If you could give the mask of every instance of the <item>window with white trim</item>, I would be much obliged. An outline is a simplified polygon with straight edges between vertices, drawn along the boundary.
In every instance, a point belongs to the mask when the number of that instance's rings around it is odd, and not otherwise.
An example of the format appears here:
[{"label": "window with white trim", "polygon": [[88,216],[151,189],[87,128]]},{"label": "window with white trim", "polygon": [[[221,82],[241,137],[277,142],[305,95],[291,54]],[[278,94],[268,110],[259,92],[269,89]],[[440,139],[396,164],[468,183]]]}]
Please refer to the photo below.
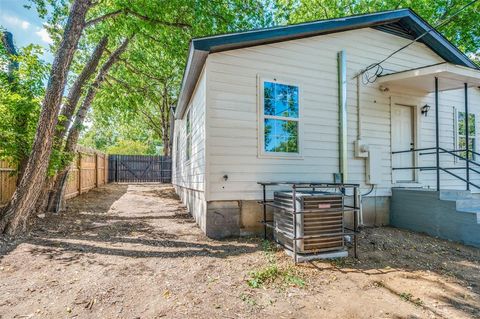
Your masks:
[{"label": "window with white trim", "polygon": [[[457,150],[465,150],[467,143],[466,139],[465,112],[459,111],[457,113]],[[475,114],[469,112],[468,121],[468,129],[469,133],[468,144],[470,151],[477,151],[475,146],[476,142],[476,121]],[[459,155],[466,158],[466,152],[460,152]],[[470,159],[473,159],[474,157],[472,153],[470,153],[469,156]]]},{"label": "window with white trim", "polygon": [[175,157],[175,165],[177,170],[179,169],[180,165],[180,134],[177,134],[176,136],[176,140]]},{"label": "window with white trim", "polygon": [[186,116],[186,157],[185,155],[186,161],[189,161],[191,157],[192,150],[192,137],[191,120],[190,115],[191,117],[191,111],[189,110]]},{"label": "window with white trim", "polygon": [[260,120],[263,128],[262,132],[263,136],[262,151],[263,154],[296,155],[300,154],[299,127],[299,87],[295,85],[269,80],[261,80],[261,112]]}]

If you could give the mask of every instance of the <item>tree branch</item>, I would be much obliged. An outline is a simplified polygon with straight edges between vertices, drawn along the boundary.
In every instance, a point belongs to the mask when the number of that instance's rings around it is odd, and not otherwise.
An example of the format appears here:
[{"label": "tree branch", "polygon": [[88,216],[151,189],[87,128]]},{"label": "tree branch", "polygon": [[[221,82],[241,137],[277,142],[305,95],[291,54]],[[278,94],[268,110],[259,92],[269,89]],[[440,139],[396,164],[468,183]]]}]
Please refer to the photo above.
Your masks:
[{"label": "tree branch", "polygon": [[108,18],[112,18],[124,13],[122,9],[112,12],[106,14],[90,20],[86,22],[85,27],[89,27],[103,21],[104,20]]},{"label": "tree branch", "polygon": [[135,67],[126,60],[121,58],[118,60],[121,61],[125,66],[127,70],[135,74],[140,75],[146,76],[146,77],[163,83],[167,79],[158,77],[149,73],[147,73]]},{"label": "tree branch", "polygon": [[133,16],[141,20],[155,24],[160,24],[166,26],[180,28],[190,28],[191,26],[190,24],[179,22],[175,22],[165,21],[150,17],[139,13],[127,8],[123,8],[125,9],[120,9],[103,15],[92,19],[86,22],[85,27],[89,27],[96,24],[101,22],[109,18],[113,18],[122,14],[127,15]]}]

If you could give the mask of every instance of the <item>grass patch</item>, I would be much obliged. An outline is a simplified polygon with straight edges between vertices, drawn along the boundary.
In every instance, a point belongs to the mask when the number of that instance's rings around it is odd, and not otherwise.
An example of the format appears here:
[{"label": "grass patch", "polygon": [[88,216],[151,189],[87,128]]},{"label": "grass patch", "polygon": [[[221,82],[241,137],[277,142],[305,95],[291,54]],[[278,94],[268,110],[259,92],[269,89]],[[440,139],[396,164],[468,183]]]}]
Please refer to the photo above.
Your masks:
[{"label": "grass patch", "polygon": [[276,283],[280,283],[284,285],[300,287],[301,288],[305,286],[305,281],[299,276],[294,267],[280,267],[277,263],[275,255],[276,248],[270,241],[262,241],[262,247],[268,262],[268,265],[258,270],[249,272],[250,277],[247,281],[248,285],[253,288],[259,288],[265,285]]},{"label": "grass patch", "polygon": [[399,295],[401,299],[405,301],[410,302],[417,306],[421,306],[423,305],[423,301],[419,298],[414,298],[412,294],[410,293],[406,293],[404,292]]}]

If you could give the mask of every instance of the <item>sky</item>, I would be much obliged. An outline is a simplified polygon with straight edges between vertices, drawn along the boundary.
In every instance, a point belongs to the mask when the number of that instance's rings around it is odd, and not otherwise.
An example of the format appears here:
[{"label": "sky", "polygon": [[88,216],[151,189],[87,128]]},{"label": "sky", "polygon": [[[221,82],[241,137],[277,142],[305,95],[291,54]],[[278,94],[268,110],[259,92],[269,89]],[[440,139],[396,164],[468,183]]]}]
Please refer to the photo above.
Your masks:
[{"label": "sky", "polygon": [[45,47],[43,59],[48,62],[53,62],[53,57],[52,55],[48,50],[49,45],[52,41],[43,25],[45,23],[38,16],[34,5],[30,10],[24,7],[25,4],[32,4],[27,0],[0,0],[0,26],[13,34],[14,42],[17,48],[23,47],[32,43]]}]

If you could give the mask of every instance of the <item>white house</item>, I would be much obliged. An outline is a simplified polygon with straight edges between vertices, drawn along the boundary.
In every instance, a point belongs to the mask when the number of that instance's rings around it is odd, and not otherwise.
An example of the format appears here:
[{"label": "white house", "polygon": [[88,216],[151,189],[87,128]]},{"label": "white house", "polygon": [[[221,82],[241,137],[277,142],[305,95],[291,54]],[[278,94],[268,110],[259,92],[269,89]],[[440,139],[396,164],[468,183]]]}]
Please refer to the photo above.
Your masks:
[{"label": "white house", "polygon": [[[262,188],[257,181],[332,181],[340,179],[344,182],[360,183],[363,196],[363,222],[367,225],[389,224],[392,188],[399,187],[430,189],[475,189],[480,185],[480,175],[474,167],[475,150],[480,150],[478,136],[480,129],[480,71],[473,62],[411,10],[398,10],[201,38],[192,40],[181,92],[175,115],[175,127],[173,141],[173,185],[204,232],[212,238],[249,234],[260,229]],[[465,129],[466,95],[470,116],[468,135]],[[468,144],[471,161],[463,161]],[[400,48],[403,48],[379,65],[375,65]],[[417,150],[412,152],[394,153],[411,149]]]}]

